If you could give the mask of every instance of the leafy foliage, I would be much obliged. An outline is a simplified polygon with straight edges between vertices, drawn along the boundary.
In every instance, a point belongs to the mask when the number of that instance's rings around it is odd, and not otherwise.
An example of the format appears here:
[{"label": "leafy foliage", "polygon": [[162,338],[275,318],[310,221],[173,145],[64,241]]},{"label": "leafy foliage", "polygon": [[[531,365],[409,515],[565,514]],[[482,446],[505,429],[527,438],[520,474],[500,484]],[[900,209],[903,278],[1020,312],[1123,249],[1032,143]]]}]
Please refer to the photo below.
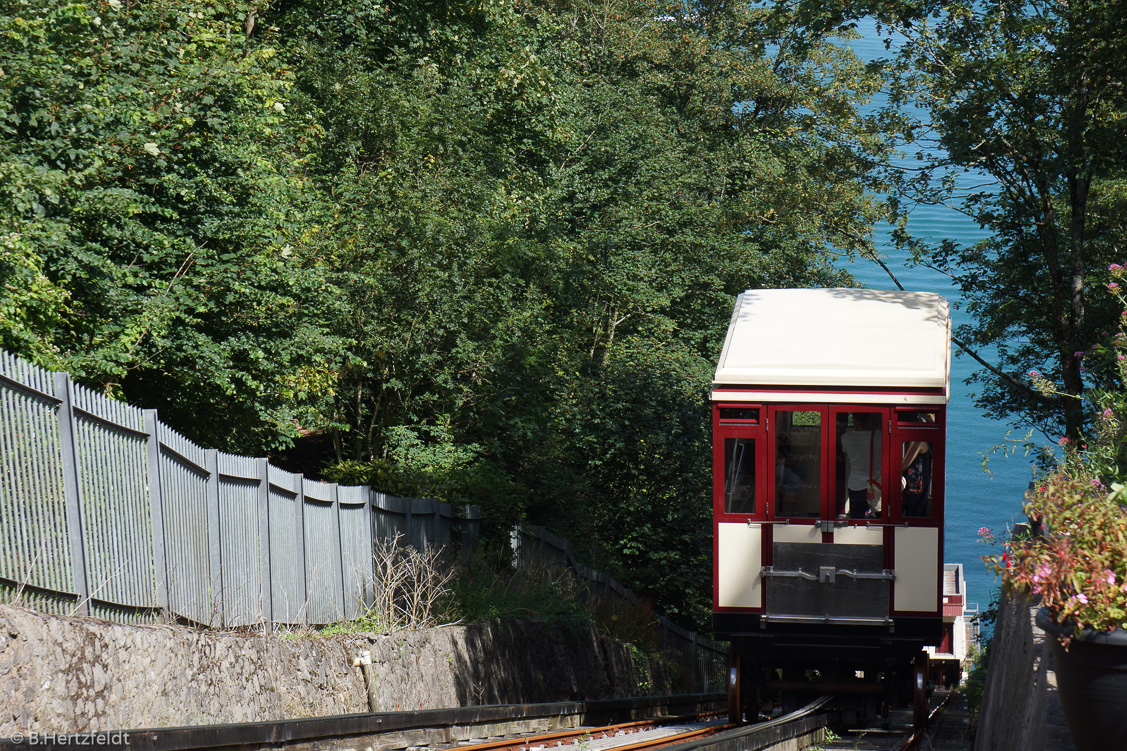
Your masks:
[{"label": "leafy foliage", "polygon": [[125,6],[115,0],[91,4],[48,0],[6,3],[0,21],[4,68],[0,92],[0,150],[4,187],[0,194],[5,250],[5,294],[19,311],[1,323],[5,344],[35,359],[67,368],[81,380],[109,394],[153,406],[190,435],[228,449],[273,446],[294,433],[291,421],[329,382],[317,376],[339,358],[340,341],[328,336],[322,325],[331,291],[325,277],[293,251],[302,234],[303,182],[290,168],[300,157],[294,131],[285,129],[288,76],[269,48],[248,48],[241,20],[250,9],[204,2]]},{"label": "leafy foliage", "polygon": [[[1127,107],[1121,85],[1126,57],[1119,25],[1121,4],[1099,0],[1078,2],[877,4],[876,9],[904,39],[899,51],[902,75],[892,102],[919,106],[925,118],[915,130],[923,169],[898,181],[902,201],[951,202],[992,234],[987,240],[968,247],[910,242],[917,260],[949,274],[962,291],[971,323],[960,326],[957,336],[985,367],[972,379],[983,385],[977,402],[995,417],[1016,416],[1050,434],[1078,438],[1087,420],[1080,397],[1091,382],[1080,357],[1114,321],[1119,312],[1092,291],[1108,281],[1102,270],[1115,260],[1123,239],[1122,180],[1127,159],[1119,124]],[[1062,386],[1060,393],[1050,396],[1035,388],[1024,375],[1034,368]],[[954,178],[959,172],[978,179],[979,185],[960,194],[954,190]]]},{"label": "leafy foliage", "polygon": [[541,564],[513,568],[511,564],[511,550],[484,547],[475,551],[472,557],[459,562],[445,601],[445,615],[449,620],[484,621],[508,618],[551,618],[568,617],[586,619],[593,618],[590,594],[570,569]]},{"label": "leafy foliage", "polygon": [[[1008,584],[1039,598],[1056,622],[1075,628],[1077,634],[1081,629],[1110,630],[1127,627],[1127,434],[1127,398],[1122,389],[1091,388],[1084,393],[1085,404],[1093,411],[1100,410],[1096,430],[1083,442],[1064,437],[1060,440],[1061,455],[1028,497],[1025,511],[1040,533],[1028,539],[1011,538],[1008,562],[995,557],[992,562]],[[1123,315],[1116,334],[1106,333],[1100,344],[1090,352],[1091,360],[1102,359],[1121,378],[1127,377],[1127,314]],[[1121,305],[1127,305],[1127,298],[1117,281],[1108,283],[1109,296]],[[1117,263],[1108,270],[1118,280],[1127,280],[1127,270]],[[1041,377],[1038,384],[1049,393],[1054,393],[1048,380]]]},{"label": "leafy foliage", "polygon": [[481,506],[497,529],[519,519],[548,524],[584,546],[587,556],[689,621],[706,616],[709,488],[706,393],[734,294],[748,287],[848,284],[832,264],[838,253],[871,253],[870,225],[884,210],[870,193],[890,146],[889,124],[856,112],[881,82],[842,46],[797,28],[792,15],[739,6],[576,0],[486,0],[479,2],[291,0],[268,6],[200,0],[122,1],[0,0],[3,55],[0,105],[0,344],[41,362],[68,369],[90,386],[149,408],[201,443],[246,453],[285,448],[304,433],[330,437],[335,464],[324,476]]},{"label": "leafy foliage", "polygon": [[1082,473],[1061,472],[1046,479],[1032,495],[1025,509],[1030,516],[1043,524],[1050,534],[1030,541],[1016,541],[1011,544],[1010,567],[1005,570],[1006,582],[1038,597],[1055,621],[1074,627],[1078,632],[1083,629],[1110,630],[1127,627],[1127,556],[1127,513],[1120,492],[1109,494],[1105,487]]}]

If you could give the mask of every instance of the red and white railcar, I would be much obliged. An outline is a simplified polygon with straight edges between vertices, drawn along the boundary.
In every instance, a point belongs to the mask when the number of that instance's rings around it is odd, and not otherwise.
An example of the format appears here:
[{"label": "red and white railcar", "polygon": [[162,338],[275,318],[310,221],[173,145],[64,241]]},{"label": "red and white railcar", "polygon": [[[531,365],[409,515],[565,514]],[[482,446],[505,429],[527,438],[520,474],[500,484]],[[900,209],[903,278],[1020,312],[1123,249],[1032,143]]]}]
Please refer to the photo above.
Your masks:
[{"label": "red and white railcar", "polygon": [[950,323],[947,301],[933,293],[842,289],[749,290],[738,297],[716,372],[712,394],[714,443],[714,625],[717,638],[732,641],[729,690],[732,718],[753,716],[776,702],[792,703],[813,692],[847,693],[863,698],[859,705],[871,715],[889,702],[920,701],[923,646],[939,644],[942,637],[943,510],[946,408],[949,393]]}]

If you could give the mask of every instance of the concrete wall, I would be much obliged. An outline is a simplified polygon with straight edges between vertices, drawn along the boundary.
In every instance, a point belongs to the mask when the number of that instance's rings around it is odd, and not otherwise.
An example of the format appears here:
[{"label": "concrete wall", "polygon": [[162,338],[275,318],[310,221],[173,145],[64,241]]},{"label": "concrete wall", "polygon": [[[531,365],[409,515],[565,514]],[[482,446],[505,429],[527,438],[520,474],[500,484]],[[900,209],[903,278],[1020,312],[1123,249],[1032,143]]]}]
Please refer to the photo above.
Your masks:
[{"label": "concrete wall", "polygon": [[1027,598],[1003,591],[1000,599],[998,616],[994,630],[975,743],[975,751],[1014,751],[1045,748],[1046,687],[1051,659],[1048,643],[1039,629],[1035,630],[1032,621],[1034,612]]},{"label": "concrete wall", "polygon": [[383,636],[371,634],[315,638],[206,632],[177,626],[122,625],[91,618],[55,616],[16,607],[0,606],[0,739],[18,734],[116,730],[300,718],[370,711],[362,675],[351,663],[362,651],[370,651],[377,681],[376,691],[379,711],[441,708],[479,704],[603,698],[635,694],[644,680],[654,695],[671,691],[669,676],[657,666],[637,665],[630,649],[598,634],[592,627],[564,621],[483,624],[448,627]]}]

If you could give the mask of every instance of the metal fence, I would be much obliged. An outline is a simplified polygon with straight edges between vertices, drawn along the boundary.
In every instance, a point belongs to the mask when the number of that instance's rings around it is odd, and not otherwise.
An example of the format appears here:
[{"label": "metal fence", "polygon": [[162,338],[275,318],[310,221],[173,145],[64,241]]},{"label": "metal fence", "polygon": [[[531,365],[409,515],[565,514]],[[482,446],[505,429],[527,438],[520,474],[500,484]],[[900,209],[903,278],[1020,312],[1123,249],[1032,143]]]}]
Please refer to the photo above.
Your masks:
[{"label": "metal fence", "polygon": [[373,602],[373,541],[398,536],[416,547],[474,540],[481,525],[477,508],[457,517],[450,506],[437,501],[389,497],[369,489],[313,481],[273,466],[264,458],[249,458],[201,448],[158,421],[155,410],[142,410],[105,398],[74,383],[66,373],[51,373],[0,351],[0,587],[18,591],[25,602],[49,612],[91,615],[126,622],[146,622],[172,616],[209,626],[233,627],[260,623],[321,624],[356,617]]},{"label": "metal fence", "polygon": [[[652,623],[663,654],[676,665],[681,673],[683,686],[686,691],[697,692],[725,691],[724,678],[728,652],[728,644],[713,641],[678,626],[664,616],[654,613]],[[512,530],[510,538],[515,564],[519,566],[535,566],[543,563],[568,568],[598,596],[618,599],[623,602],[637,606],[641,605],[636,595],[606,573],[592,569],[577,561],[571,552],[568,541],[547,531],[542,527],[519,526]]]},{"label": "metal fence", "polygon": [[[0,589],[19,592],[21,601],[46,612],[88,615],[124,622],[150,622],[173,617],[216,628],[261,624],[323,624],[357,617],[374,601],[374,548],[379,541],[397,538],[417,549],[454,542],[469,547],[480,533],[481,521],[478,506],[457,517],[451,506],[435,500],[393,497],[362,487],[317,482],[272,466],[265,458],[242,457],[200,447],[159,421],[155,410],[142,410],[104,397],[74,383],[66,373],[50,373],[8,353],[0,352]],[[567,541],[539,528],[517,527],[511,535],[517,566],[545,560],[570,568],[596,592],[636,602],[634,595],[608,575],[579,564],[569,551]],[[712,690],[725,660],[725,647],[655,616],[663,649],[676,660],[694,690]]]}]

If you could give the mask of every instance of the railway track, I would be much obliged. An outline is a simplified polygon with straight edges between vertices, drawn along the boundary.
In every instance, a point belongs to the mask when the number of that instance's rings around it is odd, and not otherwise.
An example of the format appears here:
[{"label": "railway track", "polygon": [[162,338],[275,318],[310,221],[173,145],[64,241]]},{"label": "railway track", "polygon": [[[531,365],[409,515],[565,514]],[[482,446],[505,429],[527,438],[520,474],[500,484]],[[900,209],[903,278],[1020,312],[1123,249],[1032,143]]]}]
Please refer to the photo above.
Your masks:
[{"label": "railway track", "polygon": [[791,713],[765,721],[741,726],[720,732],[706,738],[669,746],[667,751],[760,751],[777,747],[799,749],[809,748],[824,741],[827,729],[841,723],[842,713],[833,707],[833,697],[822,697]]},{"label": "railway track", "polygon": [[337,751],[395,751],[401,749],[465,747],[492,739],[558,732],[571,728],[597,728],[658,717],[675,718],[719,712],[727,705],[723,694],[688,695],[516,705],[492,705],[409,712],[369,713],[280,721],[158,729],[108,730],[95,733],[46,734],[42,733],[0,740],[0,751],[25,751],[32,745],[46,748],[78,746],[117,751],[185,751],[226,749],[236,751],[325,748]]},{"label": "railway track", "polygon": [[[46,747],[83,745],[92,748],[138,751],[176,751],[225,749],[232,751],[332,749],[336,751],[386,751],[431,749],[435,751],[645,751],[659,747],[669,751],[756,751],[781,747],[794,748],[852,749],[863,751],[920,751],[925,734],[912,732],[910,710],[892,718],[892,730],[860,730],[835,739],[827,730],[839,726],[843,716],[831,697],[823,697],[794,712],[763,722],[736,727],[716,717],[726,711],[726,699],[720,694],[703,695],[521,705],[494,705],[430,711],[347,715],[287,721],[100,733],[0,740],[0,751],[25,751],[30,744]],[[931,727],[937,727],[948,702],[943,701],[931,711]],[[931,746],[938,750],[962,746]]]},{"label": "railway track", "polygon": [[459,751],[568,751],[636,751],[654,748],[713,734],[732,727],[723,720],[712,717],[697,716],[684,718],[660,718],[593,728],[576,728],[565,731],[458,746]]},{"label": "railway track", "polygon": [[736,726],[717,719],[705,719],[683,722],[681,718],[630,723],[600,728],[582,728],[558,733],[540,734],[525,738],[462,746],[460,751],[640,751],[647,749],[663,748],[667,751],[757,751],[787,744],[789,748],[805,748],[822,741],[827,727],[840,720],[840,713],[829,708],[831,697],[823,697],[801,709],[784,716],[751,725]]}]

